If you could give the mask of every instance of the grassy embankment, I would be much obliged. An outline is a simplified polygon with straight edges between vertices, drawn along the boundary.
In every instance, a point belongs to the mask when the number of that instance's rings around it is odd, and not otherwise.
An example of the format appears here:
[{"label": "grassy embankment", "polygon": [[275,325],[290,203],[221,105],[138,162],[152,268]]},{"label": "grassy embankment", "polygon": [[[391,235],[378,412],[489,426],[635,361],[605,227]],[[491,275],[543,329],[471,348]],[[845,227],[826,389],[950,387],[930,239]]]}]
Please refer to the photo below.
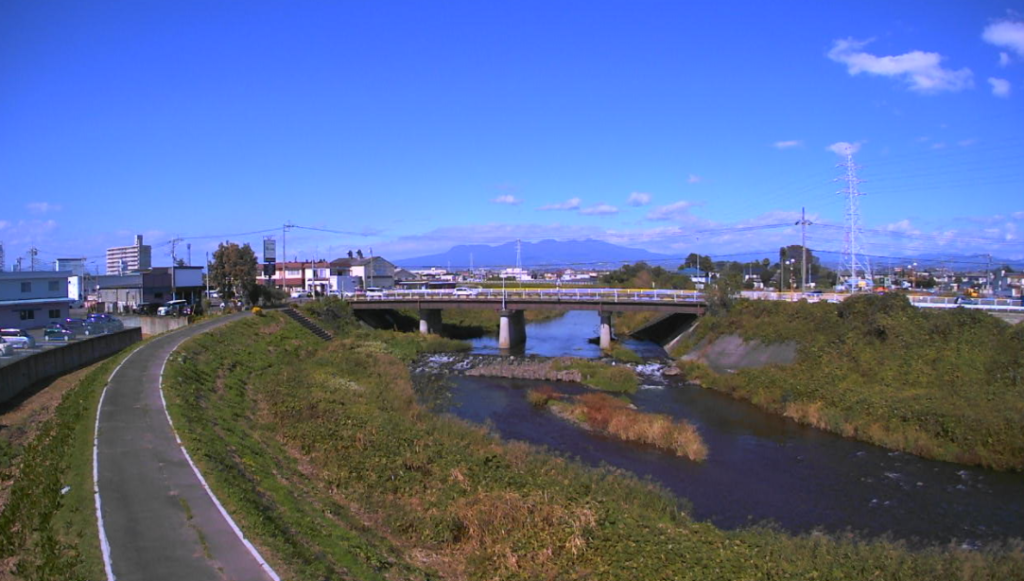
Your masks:
[{"label": "grassy embankment", "polygon": [[688,344],[676,351],[679,356],[698,341],[733,334],[767,343],[794,341],[799,345],[797,361],[793,365],[741,370],[733,374],[715,374],[704,365],[680,363],[685,375],[708,386],[748,400],[765,409],[811,425],[893,449],[937,459],[1011,470],[1024,470],[1024,429],[1020,426],[1024,411],[1024,326],[1013,327],[986,313],[962,309],[936,310],[914,308],[900,295],[852,297],[840,304],[814,303],[739,302],[728,314],[705,317]]},{"label": "grassy embankment", "polygon": [[5,449],[0,480],[11,481],[0,517],[0,579],[99,579],[105,577],[98,539],[93,497],[92,456],[94,425],[99,398],[113,368],[136,348],[138,344],[87,368],[75,385],[66,390],[52,413],[41,425],[33,426],[34,435],[31,440],[16,447],[10,446],[5,433],[0,431],[0,447]]},{"label": "grassy embankment", "polygon": [[559,393],[548,385],[528,391],[527,398],[537,408],[546,407],[558,416],[589,429],[601,432],[622,440],[650,445],[696,461],[706,460],[708,450],[696,428],[685,420],[677,421],[666,415],[640,412],[633,408],[626,399],[599,393],[584,394],[574,397]]},{"label": "grassy embankment", "polygon": [[1024,567],[1020,548],[989,553],[937,549],[914,553],[887,541],[860,542],[817,536],[794,537],[764,528],[728,532],[692,520],[679,510],[679,501],[657,486],[618,472],[592,469],[519,443],[503,443],[485,429],[427,412],[417,403],[405,363],[414,350],[450,347],[430,339],[343,330],[335,341],[321,344],[292,322],[273,314],[234,323],[188,342],[168,368],[166,388],[181,435],[223,501],[282,574],[289,579],[355,578],[364,579],[735,579],[746,578],[913,579],[1019,578]]}]

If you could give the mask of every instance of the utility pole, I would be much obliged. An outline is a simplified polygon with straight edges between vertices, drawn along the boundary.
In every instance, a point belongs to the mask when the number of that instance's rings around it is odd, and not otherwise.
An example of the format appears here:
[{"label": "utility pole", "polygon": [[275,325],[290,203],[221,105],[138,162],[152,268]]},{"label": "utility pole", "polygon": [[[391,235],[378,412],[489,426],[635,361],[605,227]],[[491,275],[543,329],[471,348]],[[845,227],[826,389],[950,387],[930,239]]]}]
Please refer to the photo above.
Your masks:
[{"label": "utility pole", "polygon": [[801,226],[801,246],[802,250],[801,271],[801,282],[800,286],[801,292],[806,292],[807,272],[807,260],[806,237],[806,226],[811,225],[811,223],[806,219],[805,208],[801,208],[801,220],[796,223],[796,224]]},{"label": "utility pole", "polygon": [[36,258],[38,252],[37,248],[33,247],[29,249],[30,263],[30,267],[31,271],[35,272]]},{"label": "utility pole", "polygon": [[187,245],[188,265],[191,266],[191,243],[187,243]]},{"label": "utility pole", "polygon": [[206,255],[206,272],[207,270],[206,279],[206,298],[208,302],[210,298],[210,268],[209,253],[207,250]]},{"label": "utility pole", "polygon": [[176,246],[184,240],[180,238],[175,238],[171,240],[171,254],[172,258],[171,275],[172,296],[172,300],[177,300],[176,293],[176,273],[175,269],[177,260],[176,255]]},{"label": "utility pole", "polygon": [[282,253],[285,271],[284,275],[283,284],[286,289],[287,286],[287,258],[286,235],[287,231],[288,231],[295,226],[289,222],[288,222],[283,225],[282,230]]}]

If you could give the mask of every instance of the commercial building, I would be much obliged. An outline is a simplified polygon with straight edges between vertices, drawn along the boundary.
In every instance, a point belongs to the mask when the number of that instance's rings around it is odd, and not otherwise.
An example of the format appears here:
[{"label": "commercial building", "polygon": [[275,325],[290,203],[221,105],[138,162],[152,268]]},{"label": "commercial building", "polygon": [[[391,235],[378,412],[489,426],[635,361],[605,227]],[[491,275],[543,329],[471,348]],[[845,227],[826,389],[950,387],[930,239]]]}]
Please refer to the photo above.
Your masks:
[{"label": "commercial building", "polygon": [[102,310],[109,313],[128,312],[138,309],[142,305],[158,306],[175,299],[183,299],[195,304],[201,299],[204,288],[203,267],[157,267],[141,273],[99,276],[92,279],[93,291]]},{"label": "commercial building", "polygon": [[70,271],[20,271],[18,272],[0,272],[0,328],[11,328],[30,329],[42,327],[53,321],[61,320],[69,316],[68,280]]},{"label": "commercial building", "polygon": [[110,248],[106,250],[106,275],[118,275],[145,271],[151,269],[151,246],[143,244],[143,235],[136,235],[134,244],[130,246]]}]

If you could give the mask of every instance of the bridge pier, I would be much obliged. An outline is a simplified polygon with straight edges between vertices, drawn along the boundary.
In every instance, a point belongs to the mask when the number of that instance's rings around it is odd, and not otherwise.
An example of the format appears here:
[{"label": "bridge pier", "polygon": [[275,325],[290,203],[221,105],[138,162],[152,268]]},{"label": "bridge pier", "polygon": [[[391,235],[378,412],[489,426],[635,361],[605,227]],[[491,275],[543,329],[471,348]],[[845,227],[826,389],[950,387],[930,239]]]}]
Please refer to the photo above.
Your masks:
[{"label": "bridge pier", "polygon": [[525,344],[526,339],[524,311],[518,310],[499,310],[500,317],[498,345],[499,349],[509,349]]},{"label": "bridge pier", "polygon": [[419,324],[420,333],[425,335],[430,334],[440,334],[442,327],[442,313],[441,309],[421,309],[419,313],[420,317]]},{"label": "bridge pier", "polygon": [[599,343],[601,351],[607,351],[611,350],[612,344],[612,313],[610,312],[600,311],[600,332],[599,334],[600,338]]}]

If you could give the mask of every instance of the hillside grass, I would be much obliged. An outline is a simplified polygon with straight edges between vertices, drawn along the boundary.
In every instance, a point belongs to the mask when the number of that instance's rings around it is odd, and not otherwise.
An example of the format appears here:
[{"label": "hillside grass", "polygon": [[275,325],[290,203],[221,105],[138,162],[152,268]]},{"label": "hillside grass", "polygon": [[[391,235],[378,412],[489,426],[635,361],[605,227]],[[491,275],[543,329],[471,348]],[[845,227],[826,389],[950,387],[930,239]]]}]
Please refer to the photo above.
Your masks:
[{"label": "hillside grass", "polygon": [[937,459],[1007,470],[1024,470],[1024,325],[1012,326],[988,314],[967,309],[918,309],[900,295],[868,295],[852,297],[840,304],[742,301],[726,314],[705,317],[682,352],[693,347],[700,341],[731,334],[766,343],[794,341],[799,345],[797,360],[793,365],[741,370],[733,374],[716,374],[700,364],[681,364],[685,374],[703,384],[748,400],[765,409],[823,429],[893,449]]},{"label": "hillside grass", "polygon": [[39,428],[33,439],[18,450],[10,450],[3,469],[5,478],[12,477],[9,495],[0,515],[0,579],[48,580],[59,579],[100,579],[105,577],[98,537],[93,491],[92,455],[95,420],[99,398],[113,369],[141,344],[135,344],[91,367],[78,382],[64,393],[53,414]]},{"label": "hillside grass", "polygon": [[[765,527],[726,532],[687,517],[680,501],[658,486],[611,469],[593,469],[521,443],[505,443],[483,428],[427,411],[417,401],[403,355],[393,352],[394,333],[356,332],[323,344],[279,314],[232,323],[187,342],[168,367],[165,387],[178,430],[209,481],[250,538],[265,549],[272,564],[288,579],[403,579],[498,580],[575,579],[972,579],[1021,578],[1024,559],[1019,545],[985,552],[938,548],[912,553],[899,544],[881,540],[868,542],[814,535],[795,537]],[[420,349],[442,347],[425,338]]]}]

